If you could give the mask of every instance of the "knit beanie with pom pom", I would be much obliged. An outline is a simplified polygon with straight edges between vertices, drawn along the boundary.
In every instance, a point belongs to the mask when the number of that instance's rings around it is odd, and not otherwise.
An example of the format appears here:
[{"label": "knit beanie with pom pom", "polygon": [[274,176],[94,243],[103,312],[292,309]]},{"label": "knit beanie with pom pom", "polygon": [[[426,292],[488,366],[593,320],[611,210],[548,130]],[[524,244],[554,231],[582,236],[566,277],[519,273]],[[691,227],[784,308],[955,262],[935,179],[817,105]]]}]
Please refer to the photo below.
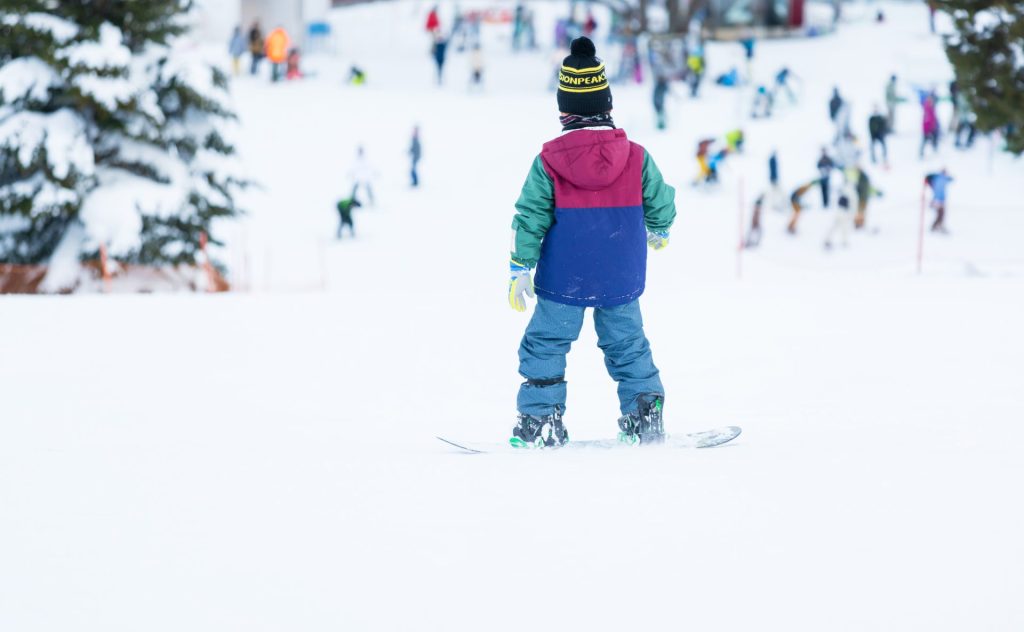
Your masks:
[{"label": "knit beanie with pom pom", "polygon": [[559,84],[557,94],[557,99],[560,112],[568,114],[589,115],[607,112],[612,109],[612,97],[604,63],[596,57],[596,50],[594,44],[589,38],[581,36],[573,40],[570,46],[570,55],[564,59],[559,72]]}]

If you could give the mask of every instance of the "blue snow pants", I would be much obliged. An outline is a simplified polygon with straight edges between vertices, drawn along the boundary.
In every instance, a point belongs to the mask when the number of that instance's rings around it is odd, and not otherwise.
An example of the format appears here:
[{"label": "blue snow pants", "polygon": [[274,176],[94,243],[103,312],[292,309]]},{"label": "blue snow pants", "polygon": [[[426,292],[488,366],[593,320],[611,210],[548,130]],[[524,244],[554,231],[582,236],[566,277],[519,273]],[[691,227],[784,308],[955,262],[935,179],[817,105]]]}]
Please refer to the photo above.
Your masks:
[{"label": "blue snow pants", "polygon": [[[564,410],[567,390],[564,378],[567,354],[573,342],[577,340],[583,324],[585,307],[565,305],[538,297],[535,310],[519,348],[519,372],[527,381],[521,385],[517,400],[518,412],[536,416],[550,415],[558,405]],[[599,346],[603,351],[608,372],[618,384],[618,394],[622,415],[638,410],[637,398],[650,393],[665,394],[644,332],[638,299],[624,305],[594,308],[594,320]]]}]

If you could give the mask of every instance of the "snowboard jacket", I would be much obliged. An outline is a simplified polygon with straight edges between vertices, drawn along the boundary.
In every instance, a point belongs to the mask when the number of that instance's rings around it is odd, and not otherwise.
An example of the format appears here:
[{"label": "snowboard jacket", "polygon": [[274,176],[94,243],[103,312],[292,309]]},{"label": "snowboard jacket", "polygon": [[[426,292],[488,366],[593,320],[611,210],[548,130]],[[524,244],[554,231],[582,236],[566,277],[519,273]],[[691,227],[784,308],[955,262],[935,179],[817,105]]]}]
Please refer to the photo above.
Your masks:
[{"label": "snowboard jacket", "polygon": [[675,218],[674,188],[665,183],[659,170],[644,148],[629,141],[622,129],[585,128],[567,133],[545,144],[533,163],[516,205],[517,212],[513,220],[512,259],[528,267],[538,266],[534,284],[537,295],[558,303],[577,306],[606,307],[629,303],[641,295],[645,286],[647,248],[646,231],[668,232]]}]

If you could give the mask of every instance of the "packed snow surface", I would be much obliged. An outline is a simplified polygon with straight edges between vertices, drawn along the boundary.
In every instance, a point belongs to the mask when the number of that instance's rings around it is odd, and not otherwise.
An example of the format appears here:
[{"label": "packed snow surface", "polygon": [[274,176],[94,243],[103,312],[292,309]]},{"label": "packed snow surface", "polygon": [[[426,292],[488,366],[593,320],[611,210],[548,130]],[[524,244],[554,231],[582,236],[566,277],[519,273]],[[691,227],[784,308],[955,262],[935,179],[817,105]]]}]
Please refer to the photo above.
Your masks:
[{"label": "packed snow surface", "polygon": [[[785,214],[765,209],[763,245],[736,258],[740,226],[766,182],[768,152],[777,148],[785,192],[813,177],[817,152],[833,136],[825,102],[834,84],[849,97],[858,134],[893,71],[907,96],[915,86],[943,88],[952,74],[921,4],[852,5],[835,36],[759,43],[753,73],[765,82],[785,63],[800,79],[798,104],[781,103],[773,120],[752,122],[745,114],[753,93],[706,85],[697,101],[675,85],[666,132],[654,130],[649,86],[614,84],[615,122],[649,150],[676,191],[679,216],[667,250],[651,253],[643,308],[647,333],[667,389],[666,424],[672,433],[739,424],[744,433],[727,447],[708,450],[629,450],[463,455],[433,437],[502,442],[515,422],[516,347],[528,317],[506,306],[508,228],[519,188],[540,145],[558,134],[550,50],[512,54],[506,25],[484,25],[485,91],[468,93],[469,60],[453,50],[444,87],[436,87],[423,26],[428,4],[396,1],[334,11],[335,55],[306,59],[306,80],[270,85],[263,76],[233,82],[240,148],[252,179],[245,222],[221,228],[234,281],[255,291],[228,295],[9,297],[0,299],[0,629],[61,631],[382,630],[1012,631],[1024,629],[1024,457],[1024,335],[1024,217],[1021,163],[991,149],[986,138],[962,153],[945,140],[938,157],[917,158],[920,110],[912,101],[899,107],[888,172],[863,161],[884,197],[871,202],[868,228],[831,253],[821,247],[835,211],[822,211],[812,190],[796,237],[784,234]],[[618,405],[589,321],[569,357],[567,424],[573,439],[614,437]],[[923,274],[915,271],[922,177],[945,164],[952,174],[947,235],[925,234]],[[717,190],[693,189],[695,141],[739,125],[748,133],[745,154],[727,158]],[[351,193],[350,171],[360,144],[375,172],[375,207],[357,209],[355,240],[334,241],[336,200]],[[413,124],[423,127],[422,189],[408,188],[407,145]],[[709,45],[709,77],[744,64],[739,44]],[[547,45],[558,4],[539,3],[538,40]],[[365,87],[343,83],[353,63],[367,70]],[[598,36],[598,49],[614,67],[618,55]],[[877,6],[886,10],[885,24],[870,21]]]}]

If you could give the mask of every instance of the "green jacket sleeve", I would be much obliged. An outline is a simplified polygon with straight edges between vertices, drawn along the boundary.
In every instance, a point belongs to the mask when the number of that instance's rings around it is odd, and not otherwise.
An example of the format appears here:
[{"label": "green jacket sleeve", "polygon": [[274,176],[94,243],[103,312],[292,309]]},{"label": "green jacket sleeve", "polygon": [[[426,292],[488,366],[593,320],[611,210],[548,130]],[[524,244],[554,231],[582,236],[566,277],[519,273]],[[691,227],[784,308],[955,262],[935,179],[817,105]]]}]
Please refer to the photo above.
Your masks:
[{"label": "green jacket sleeve", "polygon": [[551,180],[544,168],[542,160],[538,154],[532,165],[519,197],[515,205],[517,211],[512,223],[512,244],[511,257],[521,264],[531,268],[535,266],[540,256],[541,241],[554,221],[554,188]]},{"label": "green jacket sleeve", "polygon": [[665,183],[661,173],[654,161],[645,149],[642,172],[642,193],[645,224],[649,231],[666,232],[671,228],[676,215],[675,202],[675,191],[673,187]]}]

